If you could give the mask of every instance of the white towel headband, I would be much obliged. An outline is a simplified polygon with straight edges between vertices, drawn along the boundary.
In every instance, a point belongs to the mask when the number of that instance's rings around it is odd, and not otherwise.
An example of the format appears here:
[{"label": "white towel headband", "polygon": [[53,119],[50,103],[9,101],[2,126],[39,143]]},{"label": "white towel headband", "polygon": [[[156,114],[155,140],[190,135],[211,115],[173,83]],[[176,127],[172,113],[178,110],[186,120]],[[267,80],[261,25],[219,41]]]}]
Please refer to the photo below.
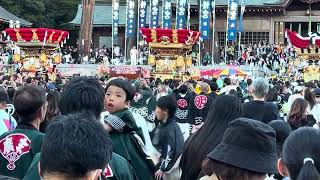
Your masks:
[{"label": "white towel headband", "polygon": [[313,159],[308,157],[309,158],[305,158],[304,160],[304,164],[310,161],[313,165],[314,164],[314,160]]}]

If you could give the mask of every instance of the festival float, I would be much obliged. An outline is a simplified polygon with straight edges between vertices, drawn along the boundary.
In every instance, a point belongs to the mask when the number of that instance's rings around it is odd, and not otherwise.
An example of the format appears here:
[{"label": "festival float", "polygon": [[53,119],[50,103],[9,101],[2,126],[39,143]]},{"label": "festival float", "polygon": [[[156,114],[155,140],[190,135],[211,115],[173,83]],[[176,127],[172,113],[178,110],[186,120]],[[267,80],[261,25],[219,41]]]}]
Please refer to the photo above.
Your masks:
[{"label": "festival float", "polygon": [[187,54],[192,50],[192,46],[199,40],[200,33],[196,31],[181,29],[182,30],[166,29],[161,29],[141,28],[140,31],[144,40],[148,43],[150,52],[148,59],[148,64],[153,67],[152,74],[153,76],[165,79],[170,78],[176,78],[174,77],[182,78],[187,76],[187,69],[192,66],[192,58]]},{"label": "festival float", "polygon": [[45,70],[49,72],[54,76],[55,72],[51,72],[55,70],[54,65],[61,64],[61,58],[60,47],[64,44],[69,35],[68,31],[63,31],[54,29],[40,28],[9,28],[3,31],[4,35],[9,37],[8,40],[13,43],[14,49],[13,61],[20,66],[18,66],[21,72],[26,72],[30,74],[34,74],[38,71]]},{"label": "festival float", "polygon": [[[310,32],[309,37],[303,37],[299,34],[295,32],[288,30],[286,30],[286,34],[290,43],[294,46],[297,56],[293,63],[293,66],[302,66],[303,70],[303,74],[305,81],[316,80],[318,80],[320,76],[319,77],[320,68],[319,70],[320,56],[320,33],[311,33]],[[307,62],[307,64],[303,65],[302,61],[303,62]]]}]

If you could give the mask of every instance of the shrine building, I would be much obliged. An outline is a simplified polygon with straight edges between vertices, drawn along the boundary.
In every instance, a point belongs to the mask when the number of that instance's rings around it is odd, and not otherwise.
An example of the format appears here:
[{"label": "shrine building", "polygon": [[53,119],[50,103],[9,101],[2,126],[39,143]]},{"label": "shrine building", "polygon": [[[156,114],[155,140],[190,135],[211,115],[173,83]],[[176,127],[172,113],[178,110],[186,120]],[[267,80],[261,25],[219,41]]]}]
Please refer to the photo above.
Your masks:
[{"label": "shrine building", "polygon": [[[244,15],[243,32],[241,37],[242,41],[242,44],[256,44],[262,41],[272,44],[280,44],[286,42],[285,35],[285,29],[289,29],[297,32],[303,36],[308,36],[309,18],[312,22],[311,27],[312,32],[320,32],[320,1],[312,3],[310,7],[306,0],[248,0],[248,1]],[[110,0],[96,0],[93,23],[93,40],[94,48],[98,48],[104,45],[111,48],[112,22],[112,5]],[[215,36],[215,40],[217,45],[223,46],[226,38],[227,10],[227,0],[216,0],[216,13]],[[118,44],[124,49],[124,44],[126,20],[126,4],[125,0],[120,0],[119,15],[119,39]],[[191,17],[190,21],[190,25],[191,30],[198,30],[199,26],[198,0],[190,0],[191,7],[190,13]],[[78,29],[81,23],[82,5],[78,4],[78,11],[74,19],[69,23]],[[176,9],[176,0],[172,0],[172,25],[174,28]],[[160,9],[159,25],[161,25],[161,6]],[[149,22],[149,15],[147,15],[147,25]],[[147,5],[149,8],[149,1]]]}]

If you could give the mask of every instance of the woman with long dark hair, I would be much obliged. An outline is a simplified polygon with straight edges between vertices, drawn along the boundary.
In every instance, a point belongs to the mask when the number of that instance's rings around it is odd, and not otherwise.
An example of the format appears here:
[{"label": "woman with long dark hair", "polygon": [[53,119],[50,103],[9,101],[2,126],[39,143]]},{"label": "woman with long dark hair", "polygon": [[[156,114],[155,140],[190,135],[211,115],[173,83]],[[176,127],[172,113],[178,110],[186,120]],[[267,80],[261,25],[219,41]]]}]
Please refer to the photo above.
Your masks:
[{"label": "woman with long dark hair", "polygon": [[305,100],[301,98],[297,98],[293,103],[290,110],[287,120],[293,131],[299,128],[304,126],[308,126],[312,127],[316,122],[312,115],[308,115],[308,101]]},{"label": "woman with long dark hair", "polygon": [[182,172],[181,180],[196,180],[201,170],[201,166],[202,162],[206,157],[209,152],[221,142],[224,133],[227,127],[229,122],[242,116],[243,110],[241,101],[237,97],[226,95],[218,96],[212,104],[208,115],[204,125],[199,131],[191,136],[187,141],[185,145],[183,153],[181,159],[180,165]]},{"label": "woman with long dark hair", "polygon": [[284,145],[283,154],[283,158],[280,159],[278,163],[278,169],[280,173],[284,176],[288,176],[293,180],[320,180],[320,145],[319,147],[320,141],[320,130],[308,127],[307,127],[305,128],[301,128],[297,130],[292,132],[287,139]]},{"label": "woman with long dark hair", "polygon": [[56,116],[60,115],[59,105],[60,97],[60,92],[56,90],[51,90],[47,95],[47,100],[48,104],[46,114],[45,119],[40,125],[40,132],[46,133],[45,132],[45,131],[51,120]]},{"label": "woman with long dark hair", "polygon": [[308,88],[307,88],[304,93],[304,98],[308,103],[309,107],[308,105],[309,108],[307,109],[312,110],[316,104],[316,96],[314,92],[313,92]]}]

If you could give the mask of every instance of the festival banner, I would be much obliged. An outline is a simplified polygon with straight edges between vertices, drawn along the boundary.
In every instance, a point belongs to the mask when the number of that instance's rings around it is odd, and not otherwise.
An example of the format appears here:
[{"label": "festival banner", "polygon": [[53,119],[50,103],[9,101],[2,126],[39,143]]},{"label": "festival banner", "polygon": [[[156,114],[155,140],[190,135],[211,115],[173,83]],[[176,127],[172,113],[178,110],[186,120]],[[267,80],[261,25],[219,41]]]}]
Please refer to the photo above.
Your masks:
[{"label": "festival banner", "polygon": [[172,14],[171,11],[172,11],[171,8],[171,0],[163,0],[162,11],[162,28],[165,29],[170,29],[171,27],[171,22],[172,24],[171,19]]},{"label": "festival banner", "polygon": [[243,18],[246,6],[246,1],[248,0],[241,0],[241,9],[239,21],[239,32],[243,32]]},{"label": "festival banner", "polygon": [[186,12],[187,0],[177,0],[177,4],[176,19],[176,29],[185,29],[186,27]]},{"label": "festival banner", "polygon": [[[211,8],[212,12],[213,20],[215,20],[215,16],[216,16],[215,12],[216,6],[215,8],[216,4],[216,0],[211,0]],[[214,21],[214,23],[215,23],[215,22]]]},{"label": "festival banner", "polygon": [[147,4],[146,0],[140,0],[139,11],[139,29],[142,28],[144,28],[146,25],[146,19],[147,11],[146,6],[147,8]]},{"label": "festival banner", "polygon": [[153,29],[159,28],[158,27],[159,11],[159,0],[151,0],[150,6],[151,16],[150,25],[149,27]]},{"label": "festival banner", "polygon": [[236,41],[237,37],[237,22],[238,4],[238,0],[228,0],[228,21],[227,26],[228,24],[227,36],[228,34],[227,39],[230,41]]},{"label": "festival banner", "polygon": [[113,0],[112,3],[112,33],[113,39],[112,38],[113,42],[118,36],[118,32],[119,16],[119,0]]},{"label": "festival banner", "polygon": [[131,38],[134,37],[135,27],[136,29],[135,23],[136,25],[135,20],[135,1],[133,0],[128,0],[127,7],[127,23],[126,27],[127,33],[127,38]]},{"label": "festival banner", "polygon": [[210,31],[210,12],[211,14],[210,5],[210,0],[201,0],[200,9],[200,26],[201,38],[202,40],[206,40],[209,39]]}]

